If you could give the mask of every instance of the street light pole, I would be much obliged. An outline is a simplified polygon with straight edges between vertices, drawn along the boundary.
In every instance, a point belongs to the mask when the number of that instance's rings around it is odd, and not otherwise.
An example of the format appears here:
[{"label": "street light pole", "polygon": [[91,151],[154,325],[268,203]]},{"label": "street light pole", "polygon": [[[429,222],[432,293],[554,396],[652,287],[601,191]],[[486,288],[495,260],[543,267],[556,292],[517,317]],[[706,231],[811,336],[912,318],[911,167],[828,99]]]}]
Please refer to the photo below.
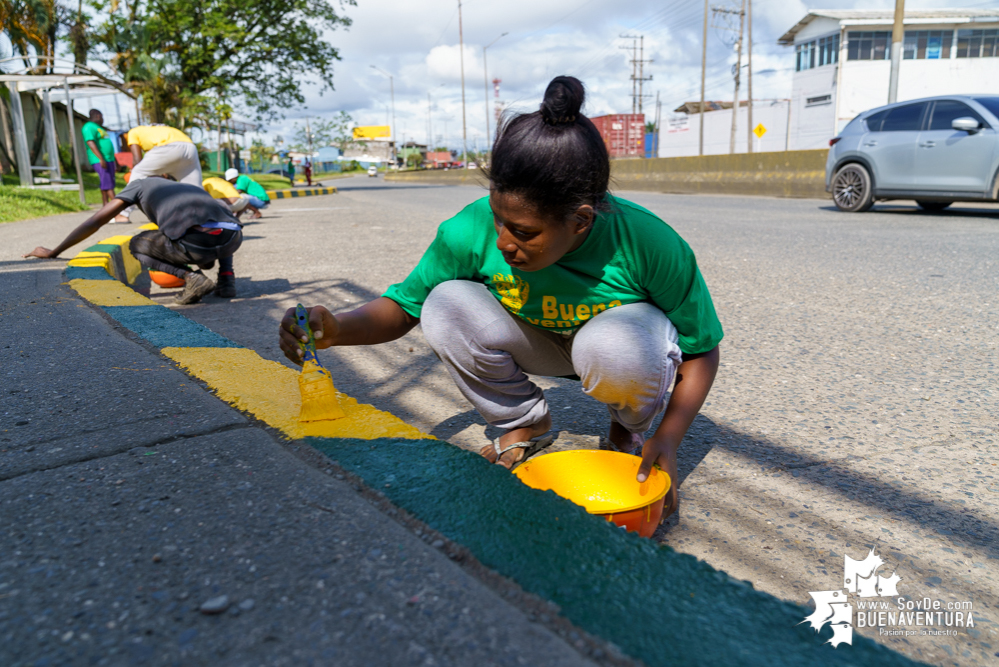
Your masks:
[{"label": "street light pole", "polygon": [[708,0],[704,1],[704,16],[702,46],[701,79],[699,117],[699,155],[704,155],[704,130],[705,108],[705,82],[706,60],[706,46],[709,10]]},{"label": "street light pole", "polygon": [[397,164],[397,143],[396,126],[394,106],[394,79],[392,75],[379,67],[372,65],[370,67],[388,77],[390,81],[390,92],[391,106],[392,126],[391,130],[392,134],[392,156],[393,164]]},{"label": "street light pole", "polygon": [[462,105],[463,143],[463,169],[467,169],[467,135],[466,112],[465,83],[464,74],[463,51],[463,28],[462,23],[461,0],[458,0],[459,30],[460,63],[461,69]]},{"label": "street light pole", "polygon": [[492,145],[489,118],[489,84],[487,62],[487,55],[485,51],[500,39],[508,34],[508,32],[504,32],[489,44],[483,47],[484,82],[486,122],[486,132],[487,152]]}]

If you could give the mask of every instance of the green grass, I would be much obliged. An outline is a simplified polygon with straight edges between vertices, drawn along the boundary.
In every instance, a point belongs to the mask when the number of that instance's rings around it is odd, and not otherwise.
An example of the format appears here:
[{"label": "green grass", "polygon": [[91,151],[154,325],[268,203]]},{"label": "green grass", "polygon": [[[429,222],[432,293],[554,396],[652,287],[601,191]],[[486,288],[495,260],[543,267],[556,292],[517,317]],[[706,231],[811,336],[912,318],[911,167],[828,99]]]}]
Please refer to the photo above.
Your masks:
[{"label": "green grass", "polygon": [[[84,171],[83,178],[87,205],[80,204],[77,190],[58,191],[42,190],[19,187],[19,177],[15,174],[3,174],[0,189],[0,223],[10,222],[64,213],[86,211],[102,203],[99,188],[99,177],[96,173]],[[291,185],[286,177],[274,174],[251,174],[252,178],[268,190],[277,190],[288,189]],[[350,172],[336,172],[315,174],[313,178],[314,182],[351,176],[358,173],[363,173],[363,169]],[[126,185],[120,172],[116,177],[116,193]],[[222,176],[219,172],[205,171],[203,177]]]},{"label": "green grass", "polygon": [[[78,190],[56,191],[32,189],[19,187],[20,180],[16,174],[3,174],[3,184],[0,188],[0,223],[16,221],[70,212],[77,212],[89,210],[95,205],[101,205],[101,197],[99,187],[99,176],[92,172],[83,172],[86,205],[80,204]],[[120,174],[116,178],[116,192],[126,187]]]}]

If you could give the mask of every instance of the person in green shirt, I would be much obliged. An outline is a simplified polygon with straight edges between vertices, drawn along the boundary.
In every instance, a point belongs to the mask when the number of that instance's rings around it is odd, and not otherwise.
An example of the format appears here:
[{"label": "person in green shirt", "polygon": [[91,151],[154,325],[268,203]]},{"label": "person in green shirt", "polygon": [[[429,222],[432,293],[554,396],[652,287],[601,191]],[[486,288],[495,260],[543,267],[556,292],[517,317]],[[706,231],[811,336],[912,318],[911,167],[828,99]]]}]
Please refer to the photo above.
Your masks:
[{"label": "person in green shirt", "polygon": [[[608,193],[610,166],[606,147],[596,126],[580,112],[585,96],[581,81],[561,75],[550,82],[539,110],[506,120],[493,146],[489,194],[440,225],[437,236],[408,277],[371,302],[335,316],[323,306],[309,308],[309,322],[319,347],[374,344],[395,340],[421,323],[425,338],[464,395],[489,424],[505,432],[479,453],[511,469],[551,441],[538,439],[552,427],[547,401],[529,375],[579,378],[583,393],[608,406],[610,431],[600,446],[642,457],[636,480],[643,483],[657,462],[672,480],[663,517],[678,509],[677,449],[709,392],[718,368],[723,331],[692,249],[672,228],[648,210]],[[288,359],[301,364],[299,342],[305,334],[295,323],[294,309],[289,309],[280,324],[280,345]],[[661,423],[646,440],[646,433],[661,413]]]},{"label": "person in green shirt", "polygon": [[92,167],[99,175],[99,186],[101,191],[102,203],[106,205],[114,196],[116,164],[115,159],[115,151],[113,143],[102,126],[104,121],[101,111],[92,108],[89,112],[89,122],[85,123],[81,129],[82,138],[87,148],[87,154],[88,160]]},{"label": "person in green shirt", "polygon": [[266,189],[247,175],[239,173],[237,169],[231,168],[225,172],[225,178],[228,182],[232,183],[239,192],[243,193],[248,197],[251,214],[248,219],[258,219],[262,217],[261,210],[266,208],[271,204]]}]

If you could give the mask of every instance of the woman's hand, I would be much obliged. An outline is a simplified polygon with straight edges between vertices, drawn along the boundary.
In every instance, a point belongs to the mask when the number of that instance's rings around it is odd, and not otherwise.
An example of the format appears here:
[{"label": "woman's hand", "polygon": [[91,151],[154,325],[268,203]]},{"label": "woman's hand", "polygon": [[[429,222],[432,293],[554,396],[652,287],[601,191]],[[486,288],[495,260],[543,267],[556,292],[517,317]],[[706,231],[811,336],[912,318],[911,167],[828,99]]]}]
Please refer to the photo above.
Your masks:
[{"label": "woman's hand", "polygon": [[52,250],[42,247],[36,247],[35,249],[28,253],[21,256],[24,258],[34,257],[39,258],[53,258],[58,255]]},{"label": "woman's hand", "polygon": [[[304,354],[299,344],[308,342],[308,335],[296,323],[295,308],[288,308],[281,322],[279,331],[280,347],[287,358],[293,362],[300,365]],[[309,314],[308,321],[318,349],[324,349],[333,345],[340,328],[338,321],[327,308],[320,306],[315,306],[307,309]]]},{"label": "woman's hand", "polygon": [[667,493],[664,508],[664,518],[678,509],[678,491],[679,483],[677,465],[677,457],[678,443],[674,443],[656,433],[644,443],[642,454],[642,462],[638,476],[639,481],[644,481],[648,476],[653,466],[657,464],[670,479],[670,487]]}]

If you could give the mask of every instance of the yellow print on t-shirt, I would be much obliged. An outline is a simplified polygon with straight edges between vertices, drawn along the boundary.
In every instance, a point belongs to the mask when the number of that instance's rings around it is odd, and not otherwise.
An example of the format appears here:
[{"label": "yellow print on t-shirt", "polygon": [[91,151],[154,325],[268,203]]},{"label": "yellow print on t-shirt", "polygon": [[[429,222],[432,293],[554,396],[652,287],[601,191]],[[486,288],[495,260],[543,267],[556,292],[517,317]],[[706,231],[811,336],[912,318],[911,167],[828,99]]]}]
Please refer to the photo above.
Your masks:
[{"label": "yellow print on t-shirt", "polygon": [[493,284],[497,292],[501,297],[501,302],[510,312],[518,313],[523,306],[528,301],[530,288],[529,284],[519,276],[507,275],[497,273],[492,278]]},{"label": "yellow print on t-shirt", "polygon": [[557,301],[556,297],[550,296],[542,296],[542,319],[538,320],[526,318],[531,324],[547,328],[568,329],[579,327],[587,320],[608,309],[622,305],[621,300],[615,300],[608,303],[601,303],[589,305],[585,304],[564,304]]}]

